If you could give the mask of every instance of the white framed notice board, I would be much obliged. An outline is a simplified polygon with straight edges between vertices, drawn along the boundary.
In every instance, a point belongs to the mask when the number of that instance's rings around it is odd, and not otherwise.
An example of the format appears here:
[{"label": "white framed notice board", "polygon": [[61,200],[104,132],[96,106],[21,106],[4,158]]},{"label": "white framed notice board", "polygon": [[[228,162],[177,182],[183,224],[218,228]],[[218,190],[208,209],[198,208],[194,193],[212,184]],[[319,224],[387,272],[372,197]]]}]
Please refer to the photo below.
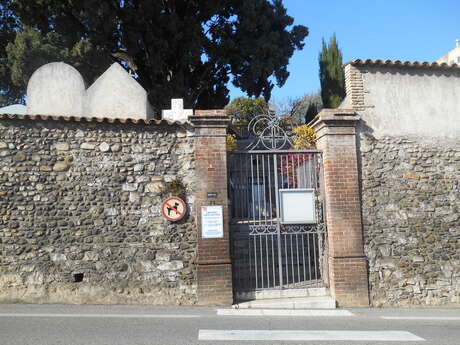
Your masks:
[{"label": "white framed notice board", "polygon": [[317,223],[315,201],[315,189],[279,189],[280,203],[280,213],[281,223],[286,224],[313,224]]}]

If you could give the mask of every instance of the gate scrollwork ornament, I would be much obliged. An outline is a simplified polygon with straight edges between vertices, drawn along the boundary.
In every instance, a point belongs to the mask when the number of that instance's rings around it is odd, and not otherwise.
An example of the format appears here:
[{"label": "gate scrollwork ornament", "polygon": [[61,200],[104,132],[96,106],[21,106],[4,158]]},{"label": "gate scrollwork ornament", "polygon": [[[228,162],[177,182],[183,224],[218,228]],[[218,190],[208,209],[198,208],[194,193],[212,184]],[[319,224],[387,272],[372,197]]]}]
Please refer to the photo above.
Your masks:
[{"label": "gate scrollwork ornament", "polygon": [[256,116],[249,122],[248,127],[249,132],[256,138],[246,149],[252,150],[257,148],[261,145],[268,150],[280,150],[286,147],[286,144],[293,145],[293,141],[290,136],[292,131],[291,125],[286,121],[282,122],[284,119],[271,112]]}]

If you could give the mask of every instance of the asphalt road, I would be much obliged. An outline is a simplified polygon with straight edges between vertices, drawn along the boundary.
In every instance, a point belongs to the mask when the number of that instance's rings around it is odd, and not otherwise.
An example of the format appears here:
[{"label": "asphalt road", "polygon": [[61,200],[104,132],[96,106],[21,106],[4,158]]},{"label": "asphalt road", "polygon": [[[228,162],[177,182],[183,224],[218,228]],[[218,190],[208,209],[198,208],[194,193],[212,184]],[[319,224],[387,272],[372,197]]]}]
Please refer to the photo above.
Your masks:
[{"label": "asphalt road", "polygon": [[361,344],[385,345],[414,344],[460,345],[460,309],[348,309],[348,315],[334,316],[271,316],[267,315],[245,316],[240,315],[244,310],[237,311],[238,315],[218,315],[229,311],[220,311],[216,308],[186,307],[117,306],[71,305],[32,305],[16,304],[12,305],[0,304],[0,345],[39,345],[62,344],[103,345],[200,344],[335,344]]}]

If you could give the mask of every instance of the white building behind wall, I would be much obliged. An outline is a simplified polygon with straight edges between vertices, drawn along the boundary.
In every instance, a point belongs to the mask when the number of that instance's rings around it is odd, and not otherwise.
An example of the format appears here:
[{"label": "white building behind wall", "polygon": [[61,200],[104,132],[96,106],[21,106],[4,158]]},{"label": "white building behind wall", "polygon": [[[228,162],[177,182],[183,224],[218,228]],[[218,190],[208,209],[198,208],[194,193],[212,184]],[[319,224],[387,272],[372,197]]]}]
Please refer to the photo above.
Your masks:
[{"label": "white building behind wall", "polygon": [[460,64],[460,42],[457,38],[456,43],[456,47],[443,56],[437,60],[435,61],[438,63],[458,64]]}]

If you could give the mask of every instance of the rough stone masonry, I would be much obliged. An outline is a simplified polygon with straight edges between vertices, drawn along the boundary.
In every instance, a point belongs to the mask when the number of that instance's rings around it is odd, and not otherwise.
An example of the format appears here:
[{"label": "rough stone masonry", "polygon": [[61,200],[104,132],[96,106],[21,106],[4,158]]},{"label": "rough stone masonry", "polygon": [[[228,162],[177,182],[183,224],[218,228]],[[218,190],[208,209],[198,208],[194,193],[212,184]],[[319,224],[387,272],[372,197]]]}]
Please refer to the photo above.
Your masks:
[{"label": "rough stone masonry", "polygon": [[441,144],[434,141],[430,142],[408,137],[384,137],[377,140],[368,134],[361,134],[361,141],[363,222],[366,254],[369,259],[369,279],[372,304],[376,306],[393,305],[431,305],[460,304],[460,142],[444,140]]},{"label": "rough stone masonry", "polygon": [[171,223],[160,216],[160,205],[164,197],[160,191],[165,182],[179,177],[187,188],[187,204],[193,208],[193,196],[195,188],[194,129],[188,125],[151,124],[78,122],[43,120],[0,119],[0,302],[67,303],[125,303],[192,304],[197,302],[196,256],[197,238],[194,211],[178,223]]}]

